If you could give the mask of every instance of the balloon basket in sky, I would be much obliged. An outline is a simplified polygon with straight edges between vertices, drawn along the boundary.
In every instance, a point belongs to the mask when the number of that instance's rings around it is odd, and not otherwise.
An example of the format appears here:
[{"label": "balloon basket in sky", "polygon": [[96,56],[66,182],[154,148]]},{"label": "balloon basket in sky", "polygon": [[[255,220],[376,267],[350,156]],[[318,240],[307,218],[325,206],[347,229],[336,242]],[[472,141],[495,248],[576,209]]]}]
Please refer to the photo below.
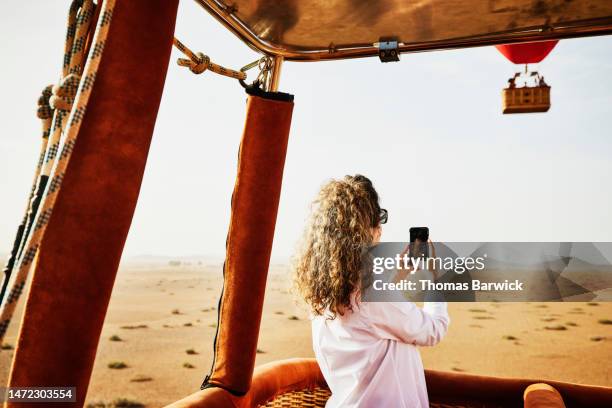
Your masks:
[{"label": "balloon basket in sky", "polygon": [[[333,350],[330,369],[297,347],[306,343],[312,349],[309,329],[305,335],[298,331],[309,320],[287,313],[288,306],[279,306],[270,325],[261,323],[270,303],[263,301],[289,292],[273,286],[275,279],[291,281],[284,270],[274,276],[273,243],[279,242],[276,222],[287,196],[308,190],[301,184],[284,180],[294,175],[284,169],[286,158],[308,157],[308,164],[297,171],[304,180],[313,179],[324,161],[338,166],[334,171],[368,173],[376,160],[401,163],[402,177],[395,177],[392,187],[399,187],[417,167],[399,154],[404,145],[387,143],[400,129],[375,127],[360,145],[352,135],[358,120],[370,118],[376,127],[378,116],[360,115],[357,106],[387,102],[410,140],[407,152],[425,156],[433,151],[419,134],[435,133],[436,121],[455,125],[441,150],[463,161],[458,167],[442,162],[443,171],[459,180],[475,160],[454,151],[455,146],[474,146],[458,137],[467,119],[470,128],[479,128],[477,121],[463,115],[445,116],[442,97],[419,99],[417,91],[391,101],[390,94],[350,98],[363,84],[385,79],[376,70],[389,68],[384,75],[400,72],[392,63],[382,68],[369,61],[367,78],[349,81],[355,65],[337,64],[346,70],[330,86],[318,86],[325,65],[317,62],[375,58],[397,64],[401,54],[495,46],[510,62],[522,68],[502,91],[502,114],[549,112],[552,89],[530,64],[540,63],[562,39],[612,34],[612,0],[441,0],[424,2],[364,1],[195,0],[202,24],[220,25],[252,54],[230,69],[215,63],[191,44],[226,46],[225,36],[189,35],[174,28],[187,14],[179,0],[72,0],[69,7],[60,80],[45,87],[39,99],[40,152],[30,190],[9,250],[0,289],[0,364],[4,355],[6,407],[45,406],[145,407],[139,402],[89,403],[90,380],[99,368],[140,374],[139,368],[179,348],[165,341],[192,338],[197,347],[181,345],[180,357],[210,359],[196,367],[189,360],[176,367],[187,370],[163,379],[169,373],[160,365],[151,376],[134,375],[125,385],[106,370],[105,391],[118,385],[140,388],[141,396],[164,390],[162,397],[145,406],[169,405],[176,408],[224,407],[410,406],[409,388],[390,393],[380,389],[371,392],[382,404],[339,403],[342,387],[354,386],[359,394],[376,378],[383,389],[387,378],[405,387],[420,381],[427,407],[612,407],[612,384],[588,385],[587,373],[557,379],[548,365],[565,358],[579,360],[572,352],[598,356],[595,366],[611,355],[611,304],[588,286],[596,279],[586,279],[567,254],[537,264],[557,301],[584,301],[586,310],[568,310],[568,314],[585,315],[582,322],[575,315],[551,324],[563,316],[542,311],[549,305],[523,306],[521,309],[485,298],[490,305],[459,309],[455,325],[473,336],[466,343],[480,352],[494,350],[496,368],[504,346],[506,360],[529,365],[529,372],[519,378],[498,377],[499,372],[471,373],[459,366],[474,360],[476,369],[489,362],[480,355],[459,362],[462,351],[443,351],[443,370],[424,370],[419,357],[415,376],[378,375],[388,361],[358,347],[358,355],[334,358],[351,349],[351,342]],[[229,222],[217,242],[225,243],[225,262],[181,271],[174,260],[141,279],[159,276],[157,286],[146,283],[126,302],[139,321],[114,327],[120,335],[103,331],[111,299],[127,293],[115,289],[125,276],[117,274],[141,189],[162,96],[172,94],[166,81],[169,67],[206,83],[213,75],[226,77],[215,85],[228,87],[216,95],[208,84],[201,94],[181,95],[186,106],[214,100],[217,106],[199,110],[197,116],[172,115],[172,136],[202,135],[210,145],[199,158],[196,167],[222,154],[218,147],[239,140],[228,137],[230,126],[218,131],[211,125],[244,123],[237,154],[208,172],[193,171],[199,179],[184,190],[206,190],[206,200],[227,205],[225,218],[206,202],[193,214],[193,220],[212,214]],[[332,281],[310,289],[324,307],[330,299],[340,310],[353,313],[345,294],[360,294],[357,284],[363,281],[347,274],[346,261],[377,240],[389,213],[378,205],[378,195],[365,176],[352,176],[326,190],[329,197],[341,197],[313,224],[321,234],[312,234],[312,251],[325,255],[304,258],[310,275]],[[434,307],[438,323],[423,318],[411,301],[405,319],[388,319],[381,324],[357,322],[353,333],[368,332],[363,341],[385,346],[383,355],[408,350],[410,358],[420,355],[413,348],[437,343],[441,326],[447,327],[446,305]],[[345,140],[329,159],[333,143],[316,146],[316,155],[297,148],[295,144],[312,138],[289,137],[304,122],[303,110],[309,108],[299,97],[281,91],[281,70],[290,71],[302,62],[309,74],[299,74],[318,101],[337,100],[328,116],[343,126],[333,137]],[[14,56],[3,61],[40,68],[46,55],[21,44],[32,37],[45,40],[48,33],[28,15],[26,36],[17,36],[13,14],[36,13],[46,2],[21,8],[15,0],[9,13],[0,5],[4,43],[17,44]],[[466,222],[464,199],[481,199],[466,188],[439,213],[441,223],[461,219],[466,230],[479,230],[489,222],[484,211],[475,223]],[[548,340],[563,341],[592,326],[599,332],[566,354],[525,352],[529,342],[548,349]],[[443,190],[425,177],[415,177],[402,202],[419,200],[412,191],[422,182],[424,197],[415,217],[431,213],[433,190]],[[208,194],[208,181],[221,179],[223,165],[231,168],[236,177],[232,195]],[[439,278],[457,279],[442,287],[443,292],[463,290],[463,272],[455,272],[468,261],[452,256],[453,272]],[[260,345],[260,335],[281,340],[288,336],[289,357],[271,354],[276,350]],[[222,122],[218,95],[248,101]],[[522,265],[492,255],[490,250],[470,253],[477,260],[490,256],[502,272]],[[406,86],[421,61],[416,57],[394,78],[392,84]],[[101,366],[95,359],[107,358],[100,350],[113,346],[112,353],[129,352],[131,361],[107,360]],[[373,155],[366,161],[345,162],[351,145]],[[470,301],[496,285],[479,276],[477,288],[470,287]],[[419,104],[435,115],[422,127],[415,125],[421,119],[411,110]],[[33,79],[19,71],[19,76],[1,75],[19,84],[19,93]],[[429,227],[415,227],[415,239],[428,246]],[[344,364],[353,359],[368,367],[359,374]],[[497,334],[488,344],[480,341],[495,329],[517,329]],[[164,302],[188,302],[184,309],[166,310]],[[530,317],[547,325],[528,333]],[[21,54],[37,55],[37,64],[23,64]],[[418,273],[418,259],[398,269]],[[189,284],[179,287],[177,273],[189,273]],[[45,397],[34,402],[25,391],[36,389]],[[210,232],[208,226],[198,231],[197,246],[207,247],[200,237]],[[196,150],[176,138],[181,154]],[[586,264],[602,275],[609,264]],[[561,272],[583,279],[584,285],[575,285]],[[499,290],[518,291],[523,286],[500,284]],[[478,163],[499,158],[488,153],[478,156]],[[169,301],[165,294],[165,283],[173,285]],[[224,48],[220,59],[237,57]],[[497,85],[486,96],[497,101]],[[349,121],[341,115],[348,104],[351,109]],[[179,68],[169,64],[175,51]],[[501,191],[507,175],[494,185]],[[406,322],[397,333],[391,324]],[[566,218],[580,218],[580,212],[569,213]],[[574,367],[564,362],[562,374]],[[430,76],[439,75],[436,69],[426,69]],[[380,148],[394,156],[379,156]],[[5,188],[3,199],[14,196]],[[23,123],[8,117],[2,122]],[[434,261],[444,259],[429,251]]]},{"label": "balloon basket in sky", "polygon": [[525,69],[516,73],[513,77],[508,80],[508,86],[502,90],[502,110],[503,114],[530,113],[546,112],[550,109],[551,103],[550,94],[551,88],[545,81],[543,76],[537,71],[529,71],[529,64],[540,63],[552,50],[559,41],[555,40],[553,41],[548,41],[529,43],[498,45],[496,47],[507,59],[515,64],[525,64]]}]

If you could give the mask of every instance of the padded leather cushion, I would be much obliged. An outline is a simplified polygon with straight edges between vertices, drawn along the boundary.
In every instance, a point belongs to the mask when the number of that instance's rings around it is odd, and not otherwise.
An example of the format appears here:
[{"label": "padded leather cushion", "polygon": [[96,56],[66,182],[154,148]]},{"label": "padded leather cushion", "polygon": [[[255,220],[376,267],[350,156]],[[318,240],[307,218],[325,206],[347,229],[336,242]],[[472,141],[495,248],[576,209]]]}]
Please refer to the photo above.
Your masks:
[{"label": "padded leather cushion", "polygon": [[[93,366],[99,339],[117,270],[136,204],[167,71],[178,4],[178,0],[121,0],[116,2],[110,29],[83,123],[40,249],[21,327],[10,378],[10,386],[76,386],[77,406],[83,406]],[[8,406],[40,408],[41,404],[15,403]],[[76,405],[53,403],[55,407]]]},{"label": "padded leather cushion", "polygon": [[237,175],[232,200],[232,209],[226,247],[226,258],[224,266],[224,286],[219,308],[219,320],[215,345],[215,356],[211,375],[206,378],[204,385],[224,388],[236,395],[242,395],[249,390],[254,367],[266,282],[279,202],[286,152],[294,102],[259,96],[249,95],[247,101],[247,114],[240,149]]},{"label": "padded leather cushion", "polygon": [[545,383],[538,383],[528,386],[524,392],[524,408],[565,408],[565,405],[561,396],[555,388]]}]

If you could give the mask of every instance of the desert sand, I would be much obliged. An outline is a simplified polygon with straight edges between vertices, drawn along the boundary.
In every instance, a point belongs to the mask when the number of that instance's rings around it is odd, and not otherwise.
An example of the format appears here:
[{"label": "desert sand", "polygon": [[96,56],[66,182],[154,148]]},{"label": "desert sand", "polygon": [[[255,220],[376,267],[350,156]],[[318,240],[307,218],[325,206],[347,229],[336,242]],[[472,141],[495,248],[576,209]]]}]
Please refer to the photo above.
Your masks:
[{"label": "desert sand", "polygon": [[[153,408],[171,402],[198,390],[203,378],[210,371],[217,314],[216,309],[222,281],[222,265],[201,260],[170,264],[166,261],[125,263],[119,272],[101,338],[87,399],[90,406],[103,406],[122,397]],[[447,337],[437,347],[421,349],[425,368],[498,376],[547,379],[612,386],[612,303],[450,303],[451,326]],[[309,323],[306,310],[290,291],[291,282],[287,265],[272,264],[269,276],[256,364],[292,357],[312,357]],[[5,384],[13,351],[7,348],[15,342],[17,327],[13,324],[6,338],[6,348],[0,354],[0,380]]]}]

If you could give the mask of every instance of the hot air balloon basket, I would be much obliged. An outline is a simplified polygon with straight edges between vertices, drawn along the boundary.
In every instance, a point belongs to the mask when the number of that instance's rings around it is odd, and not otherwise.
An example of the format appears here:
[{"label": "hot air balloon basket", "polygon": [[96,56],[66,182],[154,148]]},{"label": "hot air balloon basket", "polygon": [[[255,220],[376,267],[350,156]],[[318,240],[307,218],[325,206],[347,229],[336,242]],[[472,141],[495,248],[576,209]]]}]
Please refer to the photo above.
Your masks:
[{"label": "hot air balloon basket", "polygon": [[503,114],[525,113],[540,112],[547,112],[550,108],[550,86],[544,85],[544,86],[512,88],[505,88],[502,92],[502,100]]},{"label": "hot air balloon basket", "polygon": [[503,114],[542,112],[547,112],[550,108],[550,86],[545,82],[544,77],[536,71],[529,72],[527,64],[524,72],[517,72],[513,77],[508,80],[508,86],[502,92],[502,100]]}]

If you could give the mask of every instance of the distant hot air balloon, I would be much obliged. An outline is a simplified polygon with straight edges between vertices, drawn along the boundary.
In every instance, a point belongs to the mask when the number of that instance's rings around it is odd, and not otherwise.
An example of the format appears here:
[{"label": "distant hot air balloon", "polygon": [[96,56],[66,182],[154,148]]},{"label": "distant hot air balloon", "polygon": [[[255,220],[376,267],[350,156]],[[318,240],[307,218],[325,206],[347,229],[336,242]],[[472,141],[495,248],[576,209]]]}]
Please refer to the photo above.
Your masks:
[{"label": "distant hot air balloon", "polygon": [[497,45],[496,48],[509,60],[515,64],[522,64],[539,63],[551,52],[558,42],[558,40],[549,41],[525,43]]},{"label": "distant hot air balloon", "polygon": [[[518,113],[545,112],[550,109],[550,87],[546,83],[543,76],[536,71],[529,72],[528,68],[528,64],[541,62],[552,50],[558,42],[557,40],[538,42],[497,45],[496,47],[507,59],[515,64],[525,64],[525,68],[524,72],[517,72],[513,77],[508,80],[508,87],[502,90],[503,114]],[[518,79],[524,79],[525,83],[523,87],[517,87],[516,83]],[[530,87],[529,82],[533,83]]]}]

